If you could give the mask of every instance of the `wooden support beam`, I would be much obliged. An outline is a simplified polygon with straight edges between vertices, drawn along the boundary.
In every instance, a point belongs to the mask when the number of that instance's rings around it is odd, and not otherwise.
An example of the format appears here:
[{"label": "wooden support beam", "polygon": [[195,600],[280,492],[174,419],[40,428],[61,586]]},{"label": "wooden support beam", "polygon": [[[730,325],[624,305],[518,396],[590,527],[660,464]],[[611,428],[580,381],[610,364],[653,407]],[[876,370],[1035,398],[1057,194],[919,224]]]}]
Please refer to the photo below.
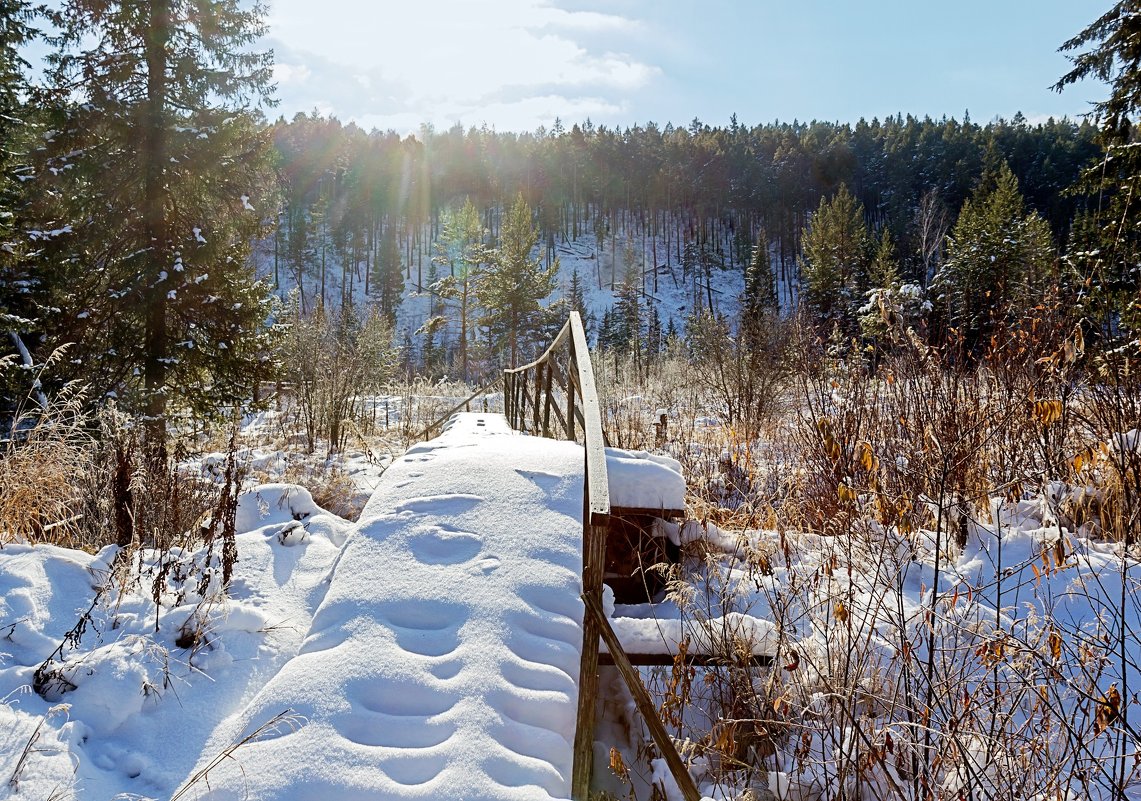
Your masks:
[{"label": "wooden support beam", "polygon": [[[666,653],[643,654],[631,653],[626,655],[631,664],[638,667],[645,666],[672,666],[675,662],[675,655]],[[716,655],[686,653],[685,664],[700,667],[724,667],[728,664],[723,656]],[[748,666],[768,668],[772,666],[774,659],[770,654],[751,655],[748,661]],[[601,666],[616,666],[613,656],[607,652],[600,652],[597,663]],[[733,664],[740,665],[740,660],[736,659]]]},{"label": "wooden support beam", "polygon": [[[582,653],[580,663],[578,708],[573,756],[572,783],[572,798],[576,801],[588,801],[591,777],[593,772],[593,753],[596,710],[598,691],[598,668],[600,628],[598,622],[589,613],[584,616]],[[605,527],[590,524],[589,498],[584,496],[584,564],[583,571],[584,597],[601,598],[603,569],[605,556]]]},{"label": "wooden support beam", "polygon": [[541,362],[534,370],[533,412],[532,433],[536,435],[540,434],[540,428],[541,412],[540,405],[543,383],[543,365]]},{"label": "wooden support beam", "polygon": [[626,656],[616,635],[610,625],[598,599],[584,592],[582,598],[586,607],[587,619],[593,619],[597,626],[615,664],[626,683],[658,749],[662,755],[686,801],[700,801],[701,797],[697,787],[664,727],[637,671]]}]

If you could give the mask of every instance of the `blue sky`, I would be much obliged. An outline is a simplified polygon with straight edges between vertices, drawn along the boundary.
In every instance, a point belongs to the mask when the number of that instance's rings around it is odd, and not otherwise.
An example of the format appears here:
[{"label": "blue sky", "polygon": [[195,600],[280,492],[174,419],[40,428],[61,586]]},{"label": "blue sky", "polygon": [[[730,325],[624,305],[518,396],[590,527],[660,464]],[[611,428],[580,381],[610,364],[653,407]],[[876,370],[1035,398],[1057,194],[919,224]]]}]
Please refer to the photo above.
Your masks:
[{"label": "blue sky", "polygon": [[1048,88],[1067,70],[1068,61],[1056,48],[1110,7],[1110,0],[956,0],[950,3],[906,0],[487,0],[270,0],[270,44],[276,52],[279,115],[318,109],[366,127],[413,132],[425,121],[438,127],[490,125],[499,130],[532,130],[559,117],[568,125],[586,118],[615,127],[647,122],[686,124],[695,117],[709,124],[725,124],[734,112],[742,124],[798,119],[854,120],[901,113],[962,118],[965,111],[980,122],[1022,111],[1031,121],[1082,113],[1108,92],[1106,86],[1086,81],[1057,95]]}]

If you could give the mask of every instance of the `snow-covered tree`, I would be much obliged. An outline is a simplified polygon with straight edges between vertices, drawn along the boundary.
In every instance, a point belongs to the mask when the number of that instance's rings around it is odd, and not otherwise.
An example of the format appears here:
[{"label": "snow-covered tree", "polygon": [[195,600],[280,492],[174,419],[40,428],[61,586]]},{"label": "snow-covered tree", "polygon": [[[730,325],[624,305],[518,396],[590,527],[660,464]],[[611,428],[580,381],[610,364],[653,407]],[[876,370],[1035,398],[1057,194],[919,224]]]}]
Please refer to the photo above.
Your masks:
[{"label": "snow-covered tree", "polygon": [[254,49],[264,30],[261,5],[246,9],[238,0],[145,0],[133,3],[66,0],[51,14],[56,30],[49,78],[58,100],[50,112],[53,129],[38,165],[38,190],[53,201],[40,210],[48,236],[42,268],[59,278],[47,304],[57,310],[43,328],[45,347],[75,341],[79,373],[101,390],[118,392],[132,408],[147,415],[152,444],[161,444],[171,404],[201,413],[247,398],[268,350],[260,338],[268,318],[265,289],[256,283],[248,263],[249,248],[275,204],[266,191],[268,140],[258,110],[270,91],[271,55]]},{"label": "snow-covered tree", "polygon": [[1078,221],[1074,245],[1066,258],[1084,284],[1082,296],[1083,311],[1098,322],[1103,337],[1137,341],[1141,325],[1141,210],[1141,140],[1137,127],[1141,114],[1141,0],[1121,0],[1060,48],[1071,53],[1073,68],[1053,87],[1059,91],[1071,84],[1093,77],[1110,84],[1110,96],[1093,106],[1105,155],[1084,172],[1084,190],[1097,198],[1087,219]]},{"label": "snow-covered tree", "polygon": [[1043,289],[1053,278],[1055,254],[1049,225],[1035,212],[1027,212],[1014,175],[1004,163],[992,180],[984,180],[972,198],[965,204],[947,241],[945,261],[932,283],[931,295],[942,322],[958,330],[969,350],[985,344],[998,323],[1036,303]]}]

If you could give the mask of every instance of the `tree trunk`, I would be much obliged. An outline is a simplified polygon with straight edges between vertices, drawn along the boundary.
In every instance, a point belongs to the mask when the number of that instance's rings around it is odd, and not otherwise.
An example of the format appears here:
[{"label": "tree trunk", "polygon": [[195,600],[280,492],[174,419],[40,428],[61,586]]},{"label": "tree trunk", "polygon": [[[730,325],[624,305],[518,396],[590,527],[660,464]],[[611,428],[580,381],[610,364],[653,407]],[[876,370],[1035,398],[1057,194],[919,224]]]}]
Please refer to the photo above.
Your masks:
[{"label": "tree trunk", "polygon": [[166,48],[170,32],[169,0],[151,0],[145,47],[147,74],[147,94],[144,113],[140,156],[143,168],[143,221],[146,238],[150,243],[143,274],[146,317],[143,348],[144,352],[143,376],[144,380],[147,447],[153,455],[165,453],[166,423],[166,402],[165,391],[168,350],[166,323],[168,285],[158,279],[169,264],[169,233],[166,229],[165,194],[163,184],[168,145],[164,117],[167,87],[166,74]]}]

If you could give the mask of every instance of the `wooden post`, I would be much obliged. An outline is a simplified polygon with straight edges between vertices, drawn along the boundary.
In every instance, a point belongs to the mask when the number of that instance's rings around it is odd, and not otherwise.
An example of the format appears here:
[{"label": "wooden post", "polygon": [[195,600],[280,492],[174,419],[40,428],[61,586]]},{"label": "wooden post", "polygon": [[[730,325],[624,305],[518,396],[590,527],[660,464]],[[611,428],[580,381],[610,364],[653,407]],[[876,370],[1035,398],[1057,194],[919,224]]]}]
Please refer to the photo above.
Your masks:
[{"label": "wooden post", "polygon": [[[572,797],[575,801],[587,801],[593,769],[593,754],[596,707],[598,692],[598,664],[600,629],[597,619],[588,613],[584,615],[582,652],[580,663],[578,708],[573,756]],[[605,527],[590,524],[589,498],[584,496],[584,535],[583,598],[601,599],[606,535]]]},{"label": "wooden post", "polygon": [[552,379],[554,364],[548,361],[545,372],[544,399],[544,411],[542,425],[542,432],[544,437],[550,437],[550,422],[552,398]]},{"label": "wooden post", "polygon": [[[637,670],[633,667],[622,648],[621,644],[606,618],[599,599],[585,592],[581,595],[587,611],[586,620],[593,620],[607,646],[613,660],[631,692],[635,702],[649,729],[652,737],[668,766],[686,801],[700,801],[701,795],[661,721]],[[583,684],[580,677],[580,689]]]},{"label": "wooden post", "polygon": [[540,432],[540,393],[542,392],[543,376],[543,364],[540,363],[534,371],[533,408],[532,434],[537,436]]}]

